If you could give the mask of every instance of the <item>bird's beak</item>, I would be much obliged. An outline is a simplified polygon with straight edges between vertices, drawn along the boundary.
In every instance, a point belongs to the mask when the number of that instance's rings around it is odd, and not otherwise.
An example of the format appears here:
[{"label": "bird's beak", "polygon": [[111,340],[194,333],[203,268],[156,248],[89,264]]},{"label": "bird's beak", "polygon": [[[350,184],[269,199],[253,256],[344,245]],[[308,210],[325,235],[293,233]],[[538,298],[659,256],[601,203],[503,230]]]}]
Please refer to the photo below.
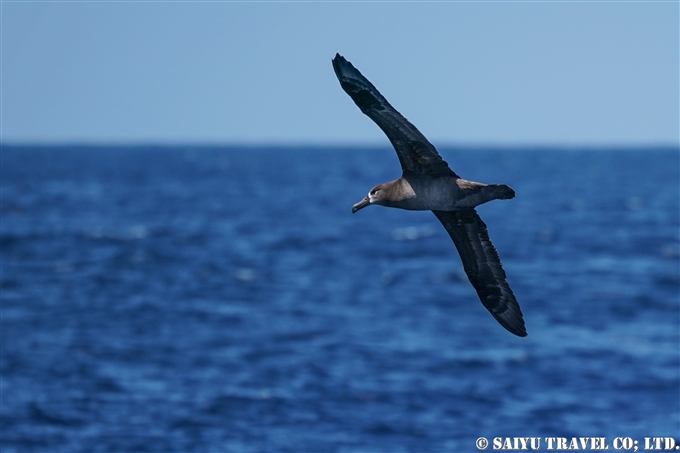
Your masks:
[{"label": "bird's beak", "polygon": [[366,197],[352,207],[352,213],[356,213],[359,210],[371,204],[368,196],[366,196]]}]

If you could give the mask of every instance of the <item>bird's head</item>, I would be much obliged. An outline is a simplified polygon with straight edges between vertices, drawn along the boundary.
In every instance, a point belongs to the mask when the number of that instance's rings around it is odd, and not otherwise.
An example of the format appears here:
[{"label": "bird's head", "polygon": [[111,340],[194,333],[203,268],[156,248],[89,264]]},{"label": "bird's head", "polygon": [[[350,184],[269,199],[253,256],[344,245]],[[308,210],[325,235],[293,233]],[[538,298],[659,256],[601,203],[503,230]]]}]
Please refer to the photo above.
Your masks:
[{"label": "bird's head", "polygon": [[385,203],[386,197],[384,188],[385,184],[381,184],[371,189],[366,197],[357,203],[352,207],[352,213],[356,213],[357,211],[363,208],[372,204],[376,204],[381,205]]}]

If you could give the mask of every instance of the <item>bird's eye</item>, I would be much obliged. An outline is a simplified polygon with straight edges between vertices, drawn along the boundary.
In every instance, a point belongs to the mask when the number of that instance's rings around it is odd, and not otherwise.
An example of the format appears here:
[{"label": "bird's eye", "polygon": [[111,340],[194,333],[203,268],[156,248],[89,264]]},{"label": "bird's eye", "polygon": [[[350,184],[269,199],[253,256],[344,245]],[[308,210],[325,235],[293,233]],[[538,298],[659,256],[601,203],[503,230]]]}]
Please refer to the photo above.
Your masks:
[{"label": "bird's eye", "polygon": [[370,196],[375,196],[379,191],[379,189],[373,189],[372,191],[371,189]]}]

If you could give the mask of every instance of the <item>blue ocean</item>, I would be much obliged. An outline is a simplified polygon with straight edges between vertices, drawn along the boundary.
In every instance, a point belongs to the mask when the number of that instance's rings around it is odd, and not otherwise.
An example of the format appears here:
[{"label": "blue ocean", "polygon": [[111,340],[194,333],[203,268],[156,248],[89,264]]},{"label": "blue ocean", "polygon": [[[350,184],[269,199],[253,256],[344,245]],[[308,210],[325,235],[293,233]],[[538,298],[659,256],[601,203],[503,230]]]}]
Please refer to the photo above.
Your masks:
[{"label": "blue ocean", "polygon": [[401,167],[388,144],[373,148],[155,146],[47,147],[3,145],[1,159],[1,450],[9,452],[474,452],[479,437],[542,437],[565,437],[604,436],[612,452],[616,437],[631,437],[643,451],[645,437],[676,437],[680,429],[680,154],[677,149],[439,148],[452,169],[466,179],[510,185],[518,194],[514,200],[494,201],[478,207],[525,317],[528,337],[519,339],[502,328],[483,307],[465,275],[453,242],[432,213],[370,207],[353,215],[350,208],[375,185],[399,177]]}]

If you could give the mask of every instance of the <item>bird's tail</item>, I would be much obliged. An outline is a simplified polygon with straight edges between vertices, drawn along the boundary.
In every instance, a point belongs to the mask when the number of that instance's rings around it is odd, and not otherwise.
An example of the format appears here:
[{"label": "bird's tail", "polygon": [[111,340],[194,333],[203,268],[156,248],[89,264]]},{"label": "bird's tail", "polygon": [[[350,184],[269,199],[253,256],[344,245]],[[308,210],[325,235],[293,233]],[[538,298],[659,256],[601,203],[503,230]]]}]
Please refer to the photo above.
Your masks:
[{"label": "bird's tail", "polygon": [[507,199],[511,199],[515,197],[515,191],[507,185],[501,184],[495,184],[489,186],[492,190],[493,199],[500,199],[504,200]]}]

